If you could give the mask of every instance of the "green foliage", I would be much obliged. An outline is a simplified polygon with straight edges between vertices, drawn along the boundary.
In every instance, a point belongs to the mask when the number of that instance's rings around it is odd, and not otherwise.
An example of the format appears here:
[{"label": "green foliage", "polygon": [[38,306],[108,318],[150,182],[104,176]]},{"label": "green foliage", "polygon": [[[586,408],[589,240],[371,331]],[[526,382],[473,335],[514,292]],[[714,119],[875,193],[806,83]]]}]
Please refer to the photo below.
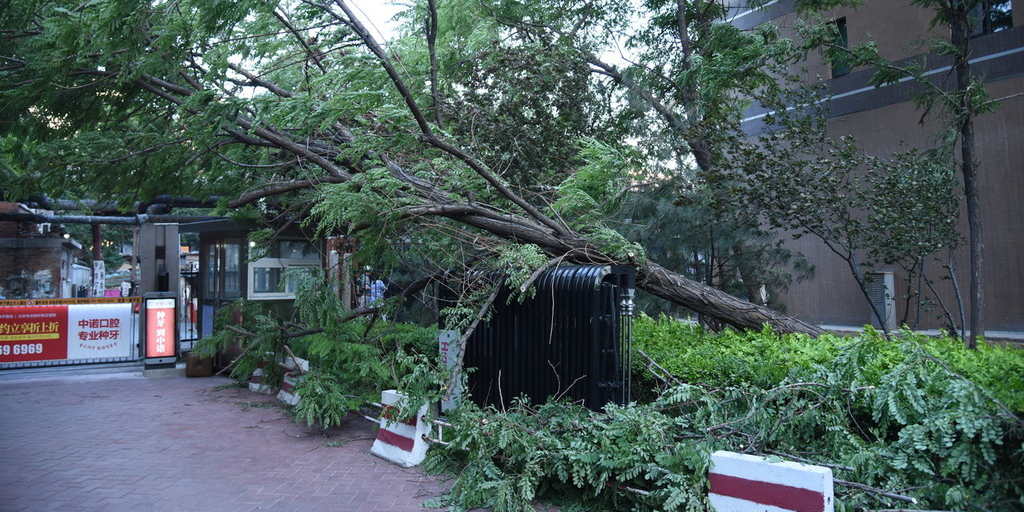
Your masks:
[{"label": "green foliage", "polygon": [[561,215],[572,218],[581,218],[583,224],[599,219],[601,213],[607,214],[613,212],[625,184],[636,165],[632,160],[637,156],[628,150],[621,150],[593,139],[584,139],[580,142],[581,156],[586,163],[561,183],[558,188],[557,200],[551,207]]},{"label": "green foliage", "polygon": [[241,301],[220,309],[214,334],[200,341],[194,349],[201,355],[211,355],[231,347],[238,347],[244,352],[234,365],[231,375],[240,381],[247,381],[255,368],[262,367],[264,372],[263,382],[273,387],[279,386],[283,377],[282,363],[289,357],[288,350],[309,361],[310,369],[295,390],[303,398],[294,411],[297,419],[310,425],[337,426],[350,411],[358,410],[370,402],[379,401],[381,390],[398,388],[428,360],[422,354],[437,354],[437,328],[346,317],[347,312],[319,269],[291,275],[299,282],[293,311],[282,311],[254,302]]},{"label": "green foliage", "polygon": [[967,380],[978,385],[994,398],[1013,411],[1019,413],[1024,412],[1024,351],[1010,347],[1004,347],[981,342],[976,349],[967,349],[963,343],[946,338],[933,339],[917,337],[915,341],[921,343],[925,351],[948,368],[951,372],[962,376]]},{"label": "green foliage", "polygon": [[644,248],[629,240],[618,231],[609,227],[605,220],[619,209],[629,180],[634,178],[642,160],[635,150],[615,147],[592,138],[585,138],[579,142],[581,157],[585,163],[559,184],[551,208],[559,217],[568,221],[569,225],[595,242],[600,249],[617,260],[635,262],[642,265],[646,258]]},{"label": "green foliage", "polygon": [[532,287],[520,293],[521,287],[525,284],[534,271],[547,265],[548,259],[539,247],[529,244],[506,244],[498,247],[497,265],[505,269],[506,276],[503,284],[512,291],[508,300],[517,299],[521,301],[532,296],[535,291]]},{"label": "green foliage", "polygon": [[[954,340],[935,339],[903,332],[899,343],[889,342],[872,329],[853,339],[827,335],[818,341],[802,336],[778,336],[769,331],[713,335],[675,321],[642,318],[636,324],[636,345],[660,355],[659,362],[684,382],[667,388],[651,402],[607,407],[599,414],[564,401],[538,405],[521,401],[504,411],[483,410],[466,403],[448,418],[457,427],[444,430],[449,446],[431,451],[427,465],[434,470],[454,471],[459,475],[444,503],[452,510],[492,507],[496,510],[527,510],[533,500],[550,501],[568,510],[706,510],[707,472],[711,452],[721,449],[838,465],[836,478],[915,497],[919,508],[945,510],[1019,510],[1024,503],[1024,484],[1018,469],[1024,461],[1024,423],[1019,417],[1024,386],[1019,376],[1024,354],[1017,348],[988,347],[972,352]],[[837,485],[836,510],[899,508],[905,504],[859,488]],[[992,385],[995,372],[1014,377]]]},{"label": "green foliage", "polygon": [[[648,354],[673,375],[685,382],[698,383],[714,387],[740,384],[766,388],[776,385],[789,375],[792,368],[807,368],[830,361],[835,358],[841,346],[850,342],[845,338],[827,334],[814,338],[801,334],[778,335],[767,328],[757,334],[727,330],[715,334],[699,326],[678,321],[666,316],[654,319],[645,315],[634,320],[634,347]],[[644,374],[644,360],[636,359],[634,370],[639,376]]]},{"label": "green foliage", "polygon": [[[996,400],[1015,412],[1024,412],[1024,358],[1024,350],[983,343],[975,350],[968,349],[959,341],[945,337],[936,338],[902,330],[897,338],[905,345],[888,341],[876,331],[870,328],[856,339],[827,333],[816,338],[801,334],[776,334],[767,327],[759,332],[739,332],[728,330],[718,333],[709,332],[699,326],[661,316],[656,319],[644,315],[633,320],[634,347],[645,352],[680,380],[714,387],[743,384],[764,388],[775,386],[788,377],[801,375],[839,358],[852,358],[851,354],[870,353],[871,357],[861,356],[845,363],[857,371],[850,378],[859,382],[877,383],[883,374],[892,371],[903,357],[904,348],[917,347],[921,357],[930,357],[942,363],[948,370],[981,387]],[[634,359],[634,372],[638,375],[646,374],[643,361]]]},{"label": "green foliage", "polygon": [[296,305],[298,317],[303,324],[319,332],[298,337],[292,342],[295,353],[310,361],[311,372],[299,385],[297,391],[303,398],[295,410],[297,418],[309,424],[337,425],[349,411],[358,410],[367,403],[379,401],[381,390],[398,388],[407,375],[414,372],[419,361],[411,355],[436,353],[437,328],[426,328],[407,324],[347,319],[343,318],[345,311],[330,286],[325,286],[321,276],[308,281],[297,293]]},{"label": "green foliage", "polygon": [[366,405],[366,397],[353,393],[351,384],[343,381],[344,375],[335,368],[329,369],[314,366],[304,377],[295,391],[303,398],[293,410],[297,421],[305,423],[309,426],[319,425],[325,428],[336,427],[344,421],[349,411],[358,411]]}]

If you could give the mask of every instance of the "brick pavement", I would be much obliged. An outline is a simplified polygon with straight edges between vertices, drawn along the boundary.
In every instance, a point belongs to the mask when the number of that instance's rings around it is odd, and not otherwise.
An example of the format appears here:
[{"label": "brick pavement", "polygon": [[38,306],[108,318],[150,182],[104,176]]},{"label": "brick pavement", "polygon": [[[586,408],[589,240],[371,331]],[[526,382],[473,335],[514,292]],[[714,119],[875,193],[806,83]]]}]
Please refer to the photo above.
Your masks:
[{"label": "brick pavement", "polygon": [[339,428],[326,431],[304,427],[278,407],[274,398],[250,393],[247,389],[228,386],[229,380],[215,377],[190,379],[184,377],[146,378],[136,372],[112,375],[39,377],[0,380],[0,511],[162,512],[167,511],[212,512],[287,511],[420,511],[422,502],[443,492],[444,480],[424,474],[420,468],[403,469],[369,454],[375,425],[356,418]]}]

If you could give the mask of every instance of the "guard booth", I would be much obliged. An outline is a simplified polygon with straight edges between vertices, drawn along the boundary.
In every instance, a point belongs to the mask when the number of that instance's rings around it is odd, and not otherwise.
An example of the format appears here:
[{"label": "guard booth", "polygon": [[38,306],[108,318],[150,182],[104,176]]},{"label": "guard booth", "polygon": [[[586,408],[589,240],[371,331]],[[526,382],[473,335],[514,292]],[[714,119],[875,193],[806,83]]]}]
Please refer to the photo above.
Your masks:
[{"label": "guard booth", "polygon": [[[250,234],[258,228],[253,225],[225,219],[182,224],[180,228],[181,232],[198,234],[198,273],[188,275],[183,287],[187,286],[190,302],[195,304],[194,310],[188,313],[195,316],[197,329],[191,343],[214,333],[214,321],[219,311],[234,301],[241,299],[263,302],[271,307],[290,308],[295,298],[296,282],[287,278],[287,270],[296,267],[312,267],[324,265],[321,247],[298,232],[289,231],[276,238],[263,257],[255,259],[251,257],[256,243],[250,240]],[[220,355],[215,365],[222,367],[227,365],[240,351],[229,351]]]},{"label": "guard booth", "polygon": [[629,266],[564,266],[546,270],[535,283],[536,296],[521,303],[514,299],[509,301],[510,290],[502,290],[494,303],[490,320],[479,326],[467,341],[464,367],[476,369],[468,374],[467,391],[471,400],[480,405],[504,406],[519,396],[527,396],[536,404],[555,397],[579,401],[592,410],[599,410],[608,403],[625,404],[630,401],[631,371],[631,340],[635,269]]}]

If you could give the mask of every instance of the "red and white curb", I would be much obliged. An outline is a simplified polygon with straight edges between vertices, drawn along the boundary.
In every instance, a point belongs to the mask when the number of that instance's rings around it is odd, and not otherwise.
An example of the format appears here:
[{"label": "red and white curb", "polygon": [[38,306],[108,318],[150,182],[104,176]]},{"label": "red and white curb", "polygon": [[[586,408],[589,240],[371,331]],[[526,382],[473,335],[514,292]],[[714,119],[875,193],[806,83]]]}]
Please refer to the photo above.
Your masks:
[{"label": "red and white curb", "polygon": [[277,394],[278,400],[290,406],[297,406],[301,400],[301,396],[295,391],[303,377],[309,370],[309,361],[293,355],[289,348],[288,352],[290,357],[285,358],[284,365],[287,371],[284,376],[280,390]]},{"label": "red and white curb", "polygon": [[294,375],[289,373],[284,376],[281,388],[277,395],[277,399],[283,403],[292,406],[297,406],[301,400],[301,396],[297,393],[295,389],[301,381],[301,375]]},{"label": "red and white curb", "polygon": [[829,468],[792,462],[771,462],[762,457],[719,451],[712,454],[712,462],[708,477],[710,482],[709,501],[717,512],[834,512],[833,474]]},{"label": "red and white curb", "polygon": [[277,390],[272,386],[263,383],[263,378],[264,372],[263,368],[264,364],[262,364],[257,368],[255,369],[251,377],[250,377],[248,385],[251,392],[268,395],[272,395],[276,393]]},{"label": "red and white curb", "polygon": [[376,438],[370,450],[372,454],[404,467],[412,467],[418,465],[424,460],[429,444],[425,439],[430,433],[430,423],[423,419],[427,412],[427,405],[422,406],[413,417],[405,419],[399,419],[397,413],[397,405],[402,398],[401,394],[394,390],[382,391],[380,427]]}]

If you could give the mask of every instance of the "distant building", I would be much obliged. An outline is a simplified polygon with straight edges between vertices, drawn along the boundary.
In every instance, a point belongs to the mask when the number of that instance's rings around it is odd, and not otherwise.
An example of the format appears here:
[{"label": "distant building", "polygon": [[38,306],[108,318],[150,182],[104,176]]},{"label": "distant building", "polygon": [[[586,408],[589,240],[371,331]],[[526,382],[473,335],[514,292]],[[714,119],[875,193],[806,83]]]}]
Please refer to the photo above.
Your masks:
[{"label": "distant building", "polygon": [[[41,299],[75,297],[89,281],[80,282],[82,275],[80,271],[76,271],[76,260],[82,249],[81,244],[75,240],[64,236],[60,226],[45,223],[39,224],[24,222],[0,222],[0,296],[6,299]],[[41,213],[19,204],[0,202],[0,213]]]},{"label": "distant building", "polygon": [[[972,16],[977,20],[970,59],[972,72],[983,77],[990,98],[1007,98],[994,113],[979,115],[975,121],[977,161],[983,220],[986,326],[991,338],[999,333],[1024,335],[1024,188],[1024,95],[1024,32],[1024,0],[982,0]],[[831,136],[854,135],[860,146],[879,156],[915,147],[926,148],[933,141],[938,125],[934,120],[920,124],[923,114],[911,101],[918,90],[912,81],[877,88],[868,84],[873,70],[818,58],[805,64],[807,80],[820,80],[832,96],[828,125]],[[812,279],[792,285],[782,298],[790,314],[819,324],[857,327],[872,322],[871,310],[845,263],[809,235],[790,242],[789,247],[804,253],[817,269]],[[909,0],[868,0],[858,8],[838,8],[821,14],[837,26],[841,44],[855,45],[873,39],[883,57],[895,61],[920,57],[927,47],[914,45],[929,35],[949,40],[949,27],[930,25],[935,12],[912,5]],[[910,289],[900,268],[877,268],[877,299],[886,305],[889,324],[916,321],[916,302],[904,299]],[[795,0],[772,1],[757,9],[745,9],[746,1],[731,0],[731,23],[743,29],[766,23],[777,24],[783,32],[792,31],[796,21]],[[965,246],[956,256],[957,277],[968,316],[968,254]],[[950,58],[930,55],[926,64],[932,78],[954,83],[949,73]],[[949,279],[935,279],[941,299],[951,308],[956,308],[956,298]],[[945,323],[932,312],[921,313],[919,325],[923,329],[945,327]],[[744,127],[756,134],[763,110],[748,111]],[[961,212],[961,231],[966,238],[966,213]],[[943,263],[928,262],[939,271]]]}]

